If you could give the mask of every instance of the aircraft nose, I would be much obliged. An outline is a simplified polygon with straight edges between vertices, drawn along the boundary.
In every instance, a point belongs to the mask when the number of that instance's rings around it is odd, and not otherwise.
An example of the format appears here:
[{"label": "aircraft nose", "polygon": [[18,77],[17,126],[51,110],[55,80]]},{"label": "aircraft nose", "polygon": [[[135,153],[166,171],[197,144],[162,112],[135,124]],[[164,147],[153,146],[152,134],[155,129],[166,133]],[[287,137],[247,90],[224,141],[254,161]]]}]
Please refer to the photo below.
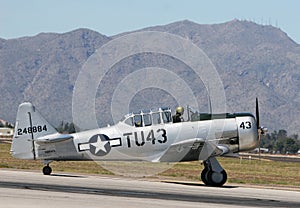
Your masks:
[{"label": "aircraft nose", "polygon": [[247,117],[238,117],[236,118],[238,130],[239,138],[239,150],[241,151],[245,151],[252,150],[256,148],[259,142],[259,138],[258,131],[256,124],[256,120],[251,116]]}]

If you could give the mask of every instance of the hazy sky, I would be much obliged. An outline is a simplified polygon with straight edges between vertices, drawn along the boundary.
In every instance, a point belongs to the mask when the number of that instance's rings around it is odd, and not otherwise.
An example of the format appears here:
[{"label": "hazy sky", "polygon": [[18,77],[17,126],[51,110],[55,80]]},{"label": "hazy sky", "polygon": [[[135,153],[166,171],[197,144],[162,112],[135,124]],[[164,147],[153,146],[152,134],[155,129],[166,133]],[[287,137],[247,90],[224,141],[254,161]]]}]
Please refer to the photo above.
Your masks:
[{"label": "hazy sky", "polygon": [[186,19],[202,24],[222,23],[236,18],[254,21],[260,24],[271,24],[280,28],[299,44],[300,42],[300,1],[296,0],[210,0],[203,1],[199,0],[104,0],[0,0],[0,37],[7,39],[25,36],[30,36],[35,35],[41,32],[56,32],[61,33],[80,28],[87,28],[92,29],[109,36],[123,32],[151,26],[160,25]]}]

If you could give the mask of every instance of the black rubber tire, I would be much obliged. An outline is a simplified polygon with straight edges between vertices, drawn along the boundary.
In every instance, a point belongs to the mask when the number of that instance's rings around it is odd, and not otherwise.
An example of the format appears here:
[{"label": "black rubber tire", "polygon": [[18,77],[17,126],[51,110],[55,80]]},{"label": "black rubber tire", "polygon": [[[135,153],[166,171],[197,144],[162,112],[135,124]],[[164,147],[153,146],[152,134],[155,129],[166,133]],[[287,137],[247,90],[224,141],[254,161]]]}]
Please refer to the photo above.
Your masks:
[{"label": "black rubber tire", "polygon": [[44,166],[42,172],[43,170],[43,174],[46,175],[50,175],[52,171],[52,168],[49,166]]},{"label": "black rubber tire", "polygon": [[207,178],[210,184],[210,186],[219,187],[223,186],[226,183],[227,179],[227,174],[225,170],[224,170],[220,173],[219,173],[211,171],[208,172]]},{"label": "black rubber tire", "polygon": [[204,184],[208,186],[210,186],[210,181],[209,183],[208,177],[209,169],[208,168],[204,168],[201,173],[201,179]]}]

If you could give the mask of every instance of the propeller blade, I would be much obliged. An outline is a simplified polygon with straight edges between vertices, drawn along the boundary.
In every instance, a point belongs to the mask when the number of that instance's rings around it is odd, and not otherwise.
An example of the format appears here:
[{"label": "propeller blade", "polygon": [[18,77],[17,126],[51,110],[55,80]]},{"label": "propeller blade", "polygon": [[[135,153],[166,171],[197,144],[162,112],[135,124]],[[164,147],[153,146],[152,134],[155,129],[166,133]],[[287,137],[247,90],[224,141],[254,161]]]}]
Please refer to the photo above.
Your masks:
[{"label": "propeller blade", "polygon": [[258,145],[259,159],[260,161],[261,155],[260,147],[261,145],[261,133],[262,133],[260,125],[259,110],[258,99],[256,96],[256,119],[257,123],[258,137]]},{"label": "propeller blade", "polygon": [[258,130],[260,128],[260,124],[259,111],[258,98],[256,98],[256,114],[257,128]]}]

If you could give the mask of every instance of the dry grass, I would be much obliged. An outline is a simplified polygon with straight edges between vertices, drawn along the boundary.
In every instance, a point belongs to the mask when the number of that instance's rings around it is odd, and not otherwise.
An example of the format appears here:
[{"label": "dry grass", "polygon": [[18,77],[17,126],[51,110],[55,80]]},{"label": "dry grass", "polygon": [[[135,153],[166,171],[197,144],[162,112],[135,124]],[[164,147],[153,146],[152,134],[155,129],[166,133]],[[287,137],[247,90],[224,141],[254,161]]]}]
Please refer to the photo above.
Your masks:
[{"label": "dry grass", "polygon": [[[111,162],[101,162],[100,165],[92,161],[83,161],[81,162],[70,161],[66,162],[54,162],[50,164],[54,171],[65,172],[74,172],[92,174],[107,174],[112,175],[115,173],[123,175],[133,176],[152,175],[153,173],[162,172],[150,177],[194,181],[198,181],[200,173],[203,168],[199,161],[174,164],[158,163]],[[250,160],[234,158],[217,158],[227,172],[228,174],[228,182],[244,184],[251,184],[274,185],[300,187],[300,163],[287,162]],[[0,168],[28,169],[41,170],[43,164],[39,161],[25,161],[12,158],[9,153],[10,145],[8,144],[0,144]]]},{"label": "dry grass", "polygon": [[[112,173],[102,168],[92,161],[70,161],[66,162],[55,162],[51,163],[51,165],[52,169],[56,171],[73,172],[83,173],[96,174],[109,174],[111,175]],[[11,156],[9,152],[10,150],[10,144],[8,144],[0,143],[0,168],[26,169],[37,170],[41,170],[44,164],[40,161],[26,160],[22,160],[16,159]]]},{"label": "dry grass", "polygon": [[[241,160],[237,158],[218,158],[219,161],[228,174],[228,182],[235,183],[247,184],[251,184],[274,185],[293,186],[300,187],[300,164],[295,162],[262,161],[256,160]],[[168,176],[182,178],[180,179],[198,180],[203,167],[199,165],[199,162],[188,162],[186,163],[179,163],[171,169],[161,174],[163,176]]]}]

